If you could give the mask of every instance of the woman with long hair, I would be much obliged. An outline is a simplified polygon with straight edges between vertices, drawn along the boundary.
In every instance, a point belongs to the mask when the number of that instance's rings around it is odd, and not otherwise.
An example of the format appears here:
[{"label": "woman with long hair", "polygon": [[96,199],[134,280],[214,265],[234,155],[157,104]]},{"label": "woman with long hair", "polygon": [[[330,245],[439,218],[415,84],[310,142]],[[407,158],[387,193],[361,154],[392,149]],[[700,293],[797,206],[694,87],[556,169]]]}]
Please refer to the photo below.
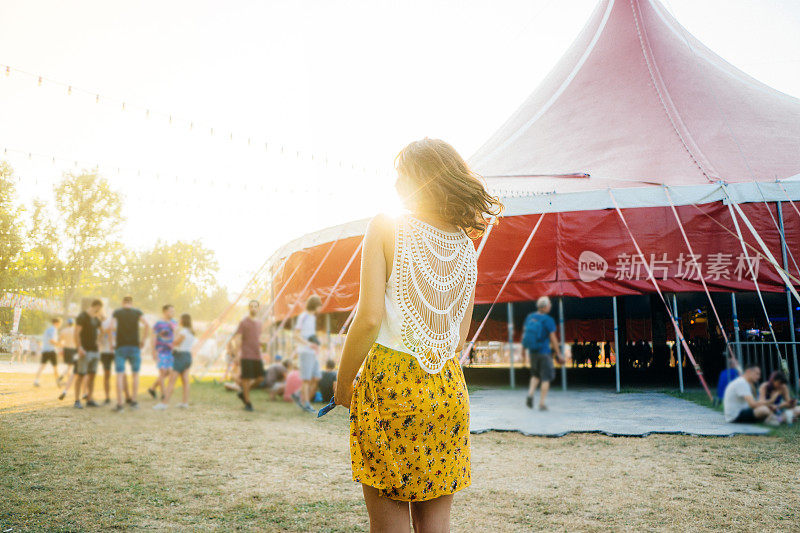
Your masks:
[{"label": "woman with long hair", "polygon": [[166,389],[163,401],[155,405],[154,409],[159,410],[166,409],[169,404],[178,377],[181,377],[182,391],[182,402],[177,406],[180,408],[188,408],[190,381],[189,370],[191,366],[192,360],[191,350],[195,342],[195,336],[192,324],[192,320],[189,314],[184,313],[180,317],[179,326],[173,344],[174,349],[173,354],[173,364]]},{"label": "woman with long hair", "polygon": [[475,248],[471,239],[483,233],[490,218],[499,215],[502,207],[497,198],[489,196],[481,180],[451,146],[443,141],[427,138],[407,145],[396,158],[397,190],[410,214],[393,219],[379,214],[368,224],[363,247],[358,308],[344,344],[334,402],[350,408],[350,450],[354,481],[361,482],[372,531],[408,531],[410,513],[415,531],[448,531],[453,494],[470,485],[469,399],[458,358],[470,326],[477,275]]}]

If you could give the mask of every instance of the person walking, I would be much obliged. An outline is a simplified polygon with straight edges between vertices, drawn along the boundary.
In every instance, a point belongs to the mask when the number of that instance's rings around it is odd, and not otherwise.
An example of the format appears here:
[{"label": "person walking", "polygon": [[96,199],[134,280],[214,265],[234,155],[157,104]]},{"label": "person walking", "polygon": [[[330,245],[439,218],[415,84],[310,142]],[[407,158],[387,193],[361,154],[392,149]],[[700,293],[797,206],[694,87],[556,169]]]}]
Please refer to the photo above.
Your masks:
[{"label": "person walking", "polygon": [[249,315],[240,322],[234,335],[229,344],[231,351],[237,344],[240,348],[241,390],[237,395],[243,403],[245,411],[253,411],[250,395],[250,391],[255,381],[263,378],[265,372],[260,349],[260,340],[262,329],[262,322],[257,319],[259,307],[259,301],[251,300],[248,305]]},{"label": "person walking", "polygon": [[195,336],[192,324],[191,316],[188,314],[182,314],[180,318],[180,324],[174,340],[174,346],[173,363],[169,379],[163,401],[155,405],[153,409],[162,410],[168,407],[178,377],[181,377],[182,391],[182,402],[177,406],[180,408],[188,408],[190,380],[189,372],[192,362],[192,358],[191,351],[195,342]]},{"label": "person walking", "polygon": [[316,391],[321,375],[319,360],[319,352],[320,342],[317,335],[316,316],[322,302],[319,296],[313,295],[306,302],[305,311],[298,316],[295,326],[294,338],[298,345],[299,364],[300,374],[303,381],[299,396],[294,398],[301,408],[311,413],[316,413],[310,405],[310,401]]},{"label": "person walking", "polygon": [[176,324],[174,320],[175,310],[172,304],[167,304],[162,307],[162,319],[156,322],[153,327],[154,343],[154,360],[156,363],[159,374],[155,383],[148,390],[148,392],[154,400],[157,396],[156,389],[160,389],[161,393],[161,400],[165,399],[166,385],[172,370],[173,362],[173,346]]},{"label": "person walking", "polygon": [[105,395],[104,405],[108,405],[111,403],[110,394],[110,390],[112,370],[112,365],[114,358],[113,319],[105,313],[99,317],[101,322],[98,340],[98,345],[100,352],[100,360],[103,370],[103,388]]},{"label": "person walking", "polygon": [[[133,297],[125,296],[122,301],[122,307],[114,311],[112,315],[113,321],[111,334],[115,336],[116,343],[114,365],[117,378],[117,404],[114,410],[120,412],[124,410],[123,403],[123,394],[125,374],[125,365],[126,361],[130,364],[132,376],[130,395],[131,399],[130,404],[131,408],[138,408],[138,400],[139,374],[141,366],[141,350],[149,333],[149,326],[141,311],[133,307]],[[140,325],[144,330],[140,336]]]},{"label": "person walking", "polygon": [[361,483],[372,531],[409,531],[409,513],[415,531],[448,531],[453,494],[471,484],[468,393],[457,355],[462,349],[471,320],[477,274],[475,247],[469,236],[478,236],[487,226],[487,216],[496,216],[502,207],[498,200],[489,195],[478,177],[454,149],[445,142],[428,138],[409,144],[396,158],[398,174],[396,189],[412,214],[395,219],[380,215],[371,220],[366,230],[361,265],[359,299],[356,314],[345,341],[335,392],[335,403],[350,408],[350,446],[353,480]]},{"label": "person walking", "polygon": [[52,367],[56,383],[60,385],[60,377],[58,373],[56,351],[59,343],[58,338],[58,329],[61,323],[61,319],[57,317],[51,320],[51,324],[44,332],[42,344],[42,351],[40,365],[34,381],[34,386],[37,387],[40,385],[39,381],[42,373],[48,361]]},{"label": "person walking", "polygon": [[96,299],[92,301],[88,309],[81,312],[76,319],[75,328],[75,341],[78,347],[77,359],[75,365],[75,373],[78,377],[75,381],[75,408],[83,408],[81,401],[81,391],[84,384],[84,377],[87,381],[86,386],[86,407],[97,407],[98,405],[93,399],[94,381],[100,357],[97,339],[100,325],[99,315],[103,306],[102,301]]},{"label": "person walking", "polygon": [[528,353],[531,375],[526,403],[527,407],[533,408],[535,390],[540,386],[539,410],[544,411],[548,409],[546,401],[551,381],[555,378],[555,370],[553,362],[553,354],[563,365],[564,361],[560,353],[559,339],[556,334],[556,325],[554,319],[548,314],[552,307],[550,299],[546,296],[542,296],[537,301],[537,311],[528,315],[523,326],[522,343]]}]

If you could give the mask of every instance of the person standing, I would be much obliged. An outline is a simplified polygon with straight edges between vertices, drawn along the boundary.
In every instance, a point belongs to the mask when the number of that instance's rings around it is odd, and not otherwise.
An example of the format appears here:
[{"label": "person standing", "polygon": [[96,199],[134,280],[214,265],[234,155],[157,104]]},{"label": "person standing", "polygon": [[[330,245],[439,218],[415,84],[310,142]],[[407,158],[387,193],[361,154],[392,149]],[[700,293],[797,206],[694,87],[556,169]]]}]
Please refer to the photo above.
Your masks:
[{"label": "person standing", "polygon": [[453,494],[471,484],[468,392],[457,356],[462,349],[471,322],[477,272],[475,246],[468,235],[479,235],[487,226],[487,217],[499,215],[501,204],[487,193],[479,178],[453,148],[442,140],[426,139],[409,144],[396,158],[398,177],[396,187],[411,215],[393,219],[380,215],[370,221],[363,241],[358,308],[344,344],[335,394],[335,403],[350,408],[350,445],[353,480],[361,483],[372,531],[409,531],[409,512],[415,531],[448,531]]},{"label": "person standing", "polygon": [[57,317],[51,320],[51,325],[45,331],[43,336],[41,360],[39,368],[33,385],[38,388],[40,377],[48,361],[52,367],[56,383],[60,385],[60,378],[58,373],[57,364],[56,350],[59,343],[58,338],[58,329],[61,323],[61,319]]},{"label": "person standing", "polygon": [[539,404],[539,410],[543,411],[547,410],[546,400],[551,381],[555,378],[555,370],[553,360],[554,354],[563,365],[564,361],[560,353],[559,339],[556,334],[556,324],[552,317],[548,314],[552,307],[550,299],[546,296],[542,296],[537,301],[537,311],[527,316],[523,327],[522,342],[523,346],[528,352],[531,375],[526,404],[529,408],[533,408],[533,402],[536,389],[541,384]]},{"label": "person standing", "polygon": [[74,320],[71,318],[67,318],[66,325],[59,333],[59,343],[62,349],[63,362],[66,366],[64,372],[61,376],[61,381],[66,380],[62,391],[59,395],[58,400],[64,400],[74,381],[75,377],[74,368],[75,370],[75,357],[77,353],[77,346],[75,342],[75,337]]},{"label": "person standing", "polygon": [[75,382],[75,408],[84,408],[81,404],[81,392],[84,378],[87,379],[86,407],[97,407],[98,405],[93,399],[94,381],[100,357],[98,343],[98,333],[100,325],[99,315],[103,305],[102,301],[94,300],[89,307],[78,315],[75,326],[75,339],[78,349],[75,371],[77,378]]},{"label": "person standing", "polygon": [[[132,376],[130,408],[138,408],[138,401],[139,373],[141,366],[141,350],[149,333],[149,326],[141,311],[133,307],[133,297],[125,296],[122,301],[122,307],[114,311],[113,317],[112,333],[115,337],[116,341],[114,364],[117,378],[117,404],[114,410],[118,412],[123,411],[123,393],[125,374],[125,365],[126,361],[130,364]],[[140,325],[143,329],[143,333],[140,337]]]},{"label": "person standing", "polygon": [[159,374],[155,383],[148,390],[148,392],[154,400],[157,396],[156,389],[160,387],[161,393],[161,399],[164,399],[166,392],[166,387],[173,365],[173,345],[176,325],[174,320],[175,310],[172,304],[167,304],[162,307],[162,319],[156,322],[153,327],[154,343],[154,360],[156,363]]},{"label": "person standing", "polygon": [[182,391],[182,403],[178,404],[178,408],[188,408],[190,380],[189,372],[192,362],[191,350],[195,342],[195,336],[192,324],[191,316],[188,314],[182,314],[180,318],[180,325],[174,340],[174,346],[173,363],[169,379],[163,401],[155,405],[153,409],[160,410],[166,409],[169,404],[178,377],[181,377]]},{"label": "person standing", "polygon": [[105,314],[100,317],[101,322],[98,343],[100,354],[100,360],[103,370],[103,385],[105,396],[104,405],[109,405],[111,402],[110,397],[111,369],[114,358],[113,319]]},{"label": "person standing", "polygon": [[316,413],[310,405],[310,401],[316,390],[321,374],[318,354],[320,343],[317,336],[316,317],[318,311],[322,304],[321,300],[317,295],[313,295],[307,299],[305,311],[298,316],[294,333],[295,339],[298,344],[299,364],[300,373],[303,383],[298,400],[300,407],[311,413]]},{"label": "person standing", "polygon": [[265,373],[260,348],[260,340],[262,328],[262,323],[256,318],[259,310],[259,301],[251,300],[248,305],[249,315],[241,321],[230,343],[231,347],[235,345],[237,340],[240,347],[241,391],[237,395],[243,403],[245,411],[253,411],[250,395],[251,388],[256,380],[263,378]]}]

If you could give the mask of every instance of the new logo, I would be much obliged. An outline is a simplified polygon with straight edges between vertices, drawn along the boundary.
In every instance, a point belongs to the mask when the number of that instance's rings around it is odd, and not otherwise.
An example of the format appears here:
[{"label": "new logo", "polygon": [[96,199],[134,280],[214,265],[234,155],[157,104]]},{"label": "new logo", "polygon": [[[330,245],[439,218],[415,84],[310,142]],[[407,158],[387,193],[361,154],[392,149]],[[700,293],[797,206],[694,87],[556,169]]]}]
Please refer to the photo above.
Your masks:
[{"label": "new logo", "polygon": [[584,282],[590,282],[598,279],[604,276],[608,268],[608,264],[604,258],[594,252],[588,251],[583,251],[578,258],[578,270],[580,280]]}]

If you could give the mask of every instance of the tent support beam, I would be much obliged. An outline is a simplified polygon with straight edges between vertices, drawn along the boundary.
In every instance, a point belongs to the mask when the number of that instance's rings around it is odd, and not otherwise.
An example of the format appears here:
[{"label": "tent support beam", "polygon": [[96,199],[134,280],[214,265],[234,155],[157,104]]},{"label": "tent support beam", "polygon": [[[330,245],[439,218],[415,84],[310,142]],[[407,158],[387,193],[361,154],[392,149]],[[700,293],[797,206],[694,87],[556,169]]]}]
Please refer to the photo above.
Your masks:
[{"label": "tent support beam", "polygon": [[620,393],[620,358],[621,360],[619,341],[618,313],[617,296],[612,296],[613,312],[614,336],[615,366],[616,393]]},{"label": "tent support beam", "polygon": [[561,364],[561,383],[563,392],[567,390],[567,383],[565,351],[566,342],[565,344],[564,321],[564,311],[563,296],[559,296],[559,323],[560,345],[561,357],[564,358],[564,363]]},{"label": "tent support beam", "polygon": [[510,372],[509,376],[510,382],[510,386],[512,390],[515,388],[515,372],[514,349],[514,335],[513,302],[507,302],[508,328],[508,342],[509,352]]},{"label": "tent support beam", "polygon": [[[790,335],[790,340],[792,344],[792,352],[794,372],[793,373],[795,389],[796,394],[800,389],[800,371],[798,368],[798,361],[796,345],[795,346],[796,338],[793,311],[792,293],[787,285],[785,291],[787,299],[787,307]],[[780,231],[782,258],[784,269],[788,271],[787,247],[782,210],[782,202],[778,201],[777,206],[779,227]]]},{"label": "tent support beam", "polygon": [[737,348],[736,355],[740,369],[744,370],[743,364],[741,347],[740,342],[740,331],[737,308],[736,301],[736,297],[734,292],[731,293],[732,315],[734,330],[735,340]]},{"label": "tent support beam", "polygon": [[[678,369],[679,389],[681,393],[684,393],[683,364],[681,346],[678,340],[679,330],[676,326],[675,331],[676,361]],[[677,293],[674,293],[672,301],[673,305],[673,315],[675,316],[676,322],[680,322],[677,305]]]}]

